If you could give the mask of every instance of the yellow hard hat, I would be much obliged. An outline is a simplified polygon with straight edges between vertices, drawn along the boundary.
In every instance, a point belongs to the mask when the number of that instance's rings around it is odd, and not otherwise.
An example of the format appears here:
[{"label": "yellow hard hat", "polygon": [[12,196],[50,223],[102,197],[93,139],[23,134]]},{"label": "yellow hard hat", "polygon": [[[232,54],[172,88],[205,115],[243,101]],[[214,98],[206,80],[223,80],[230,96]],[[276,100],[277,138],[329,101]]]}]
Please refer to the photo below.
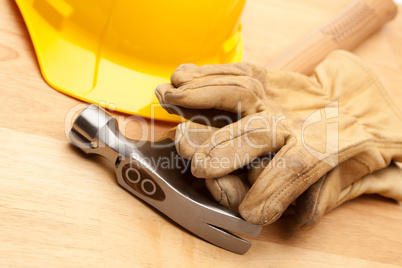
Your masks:
[{"label": "yellow hard hat", "polygon": [[180,117],[169,114],[159,106],[154,90],[160,83],[168,82],[172,72],[182,63],[206,64],[236,62],[241,60],[242,47],[240,17],[245,0],[178,0],[174,1],[98,0],[16,0],[26,23],[33,42],[44,79],[54,88],[64,93],[88,102],[102,103],[107,107],[124,112],[167,121],[179,121]]}]

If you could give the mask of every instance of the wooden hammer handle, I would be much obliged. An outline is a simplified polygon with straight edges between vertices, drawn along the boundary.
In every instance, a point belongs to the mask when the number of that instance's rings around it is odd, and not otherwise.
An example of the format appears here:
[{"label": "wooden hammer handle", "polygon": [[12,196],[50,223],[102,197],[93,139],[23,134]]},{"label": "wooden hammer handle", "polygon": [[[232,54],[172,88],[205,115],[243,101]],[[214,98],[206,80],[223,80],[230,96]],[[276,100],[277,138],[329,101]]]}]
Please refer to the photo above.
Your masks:
[{"label": "wooden hammer handle", "polygon": [[351,50],[380,28],[383,25],[395,17],[397,13],[397,8],[392,0],[356,0],[338,15],[323,26],[310,33],[273,60],[267,67],[270,70],[282,70],[298,72],[306,75],[310,75],[318,63],[322,61],[332,50],[340,49]]}]

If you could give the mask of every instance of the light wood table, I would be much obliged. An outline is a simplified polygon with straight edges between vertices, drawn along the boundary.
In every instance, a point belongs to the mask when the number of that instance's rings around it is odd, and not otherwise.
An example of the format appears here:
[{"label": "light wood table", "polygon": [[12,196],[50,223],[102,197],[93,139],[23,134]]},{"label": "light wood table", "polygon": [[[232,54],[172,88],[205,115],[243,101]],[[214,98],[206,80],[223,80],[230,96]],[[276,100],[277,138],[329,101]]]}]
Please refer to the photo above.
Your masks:
[{"label": "light wood table", "polygon": [[[28,33],[15,3],[10,0],[0,0],[0,224],[0,267],[256,267],[341,266],[360,267],[388,267],[402,265],[402,205],[377,196],[365,196],[347,203],[324,217],[317,227],[308,231],[296,231],[292,217],[285,217],[270,226],[264,227],[260,237],[251,240],[253,245],[249,252],[242,256],[228,252],[205,242],[184,231],[161,215],[131,196],[117,185],[112,169],[99,160],[95,161],[73,149],[65,136],[65,119],[70,116],[69,111],[82,103],[50,88],[42,79]],[[249,0],[246,6],[243,17],[243,26],[245,47],[244,60],[263,65],[267,63],[292,43],[339,12],[350,1],[288,0]],[[374,68],[397,103],[402,104],[402,13],[397,18],[359,47],[353,51]],[[134,139],[137,135],[140,120],[124,121],[126,129],[126,134]],[[157,136],[173,125],[159,122],[154,131]]]}]

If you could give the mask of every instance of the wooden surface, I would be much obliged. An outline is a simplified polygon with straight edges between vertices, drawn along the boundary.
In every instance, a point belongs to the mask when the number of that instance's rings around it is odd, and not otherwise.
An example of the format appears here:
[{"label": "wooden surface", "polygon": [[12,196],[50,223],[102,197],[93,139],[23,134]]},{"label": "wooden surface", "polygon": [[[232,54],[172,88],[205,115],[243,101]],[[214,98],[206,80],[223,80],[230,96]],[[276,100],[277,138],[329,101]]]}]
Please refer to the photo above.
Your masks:
[{"label": "wooden surface", "polygon": [[[259,237],[250,239],[253,243],[251,250],[242,256],[225,251],[207,243],[186,232],[124,191],[117,185],[112,169],[100,159],[94,161],[70,147],[65,134],[65,121],[69,122],[73,110],[82,106],[81,102],[66,96],[50,88],[42,79],[30,40],[18,10],[12,0],[0,0],[0,180],[0,267],[245,267],[283,267],[310,266],[390,267],[402,265],[402,205],[377,196],[365,196],[347,203],[324,217],[317,227],[309,231],[295,230],[293,219],[287,216],[272,225],[265,227]],[[243,17],[243,25],[245,49],[244,59],[263,66],[295,41],[339,12],[350,1],[288,0],[248,0]],[[374,68],[397,103],[402,103],[402,13],[396,19],[353,51]],[[133,117],[130,121],[120,116],[126,135],[133,138],[142,136],[138,131],[142,121]],[[154,130],[155,136],[159,136],[172,125],[159,123]]]}]

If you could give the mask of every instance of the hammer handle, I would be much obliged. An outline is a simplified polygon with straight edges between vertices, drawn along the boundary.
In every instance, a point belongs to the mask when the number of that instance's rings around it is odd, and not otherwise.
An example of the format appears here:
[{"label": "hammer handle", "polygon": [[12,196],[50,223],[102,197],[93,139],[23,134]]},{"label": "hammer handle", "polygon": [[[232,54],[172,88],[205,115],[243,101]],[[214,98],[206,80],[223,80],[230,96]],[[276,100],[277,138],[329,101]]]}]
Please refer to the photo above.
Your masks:
[{"label": "hammer handle", "polygon": [[324,25],[313,31],[303,38],[294,44],[268,64],[267,69],[272,70],[284,70],[302,73],[309,76],[313,71],[316,65],[320,62],[333,50],[340,49],[351,50],[396,16],[397,12],[397,8],[392,0],[357,0],[352,3],[339,14]]}]

